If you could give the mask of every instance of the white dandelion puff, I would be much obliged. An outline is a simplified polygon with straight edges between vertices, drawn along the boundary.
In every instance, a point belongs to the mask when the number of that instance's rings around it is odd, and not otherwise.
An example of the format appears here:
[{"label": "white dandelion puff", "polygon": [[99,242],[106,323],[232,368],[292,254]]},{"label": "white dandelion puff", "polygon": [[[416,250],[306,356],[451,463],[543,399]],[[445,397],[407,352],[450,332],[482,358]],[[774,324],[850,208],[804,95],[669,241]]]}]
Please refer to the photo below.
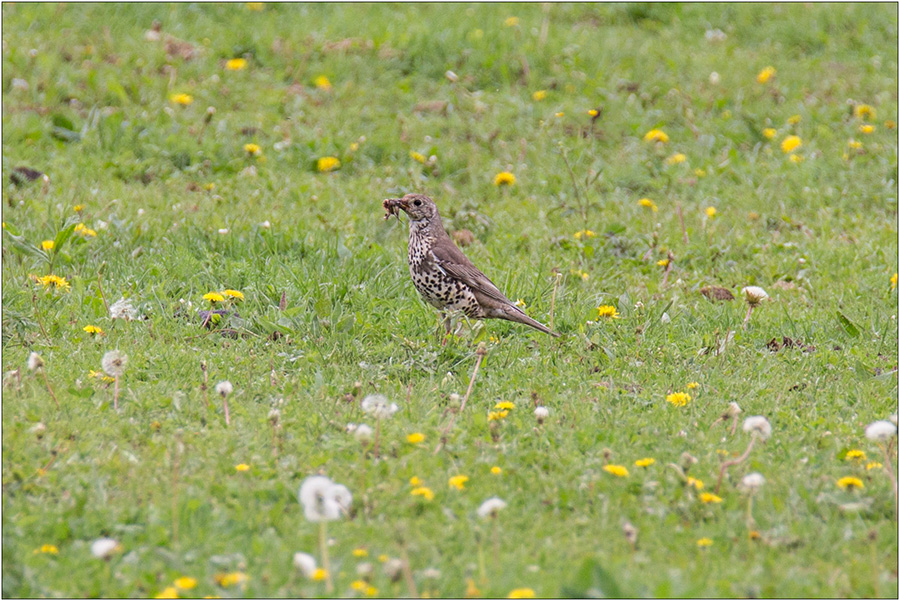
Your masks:
[{"label": "white dandelion puff", "polygon": [[483,502],[480,506],[477,511],[478,516],[483,519],[496,517],[501,510],[507,507],[506,502],[497,497],[491,497]]},{"label": "white dandelion puff", "polygon": [[27,362],[27,366],[29,370],[34,371],[38,370],[44,366],[44,362],[42,358],[39,354],[35,352],[31,352],[28,357]]},{"label": "white dandelion puff", "polygon": [[231,394],[233,391],[233,386],[229,381],[225,380],[220,382],[215,385],[215,392],[224,398]]},{"label": "white dandelion puff", "polygon": [[388,419],[398,411],[398,406],[394,403],[390,403],[385,396],[378,394],[373,394],[365,397],[362,402],[361,405],[363,411],[372,415],[378,419]]},{"label": "white dandelion puff", "polygon": [[865,429],[865,436],[870,440],[878,442],[884,442],[890,440],[897,432],[897,427],[889,421],[883,420],[879,420],[868,425]]},{"label": "white dandelion puff", "polygon": [[317,564],[315,558],[310,554],[303,552],[296,552],[293,556],[293,564],[306,578],[311,578],[317,568]]},{"label": "white dandelion puff", "polygon": [[744,432],[757,435],[763,440],[767,440],[771,436],[772,430],[770,423],[764,416],[753,416],[745,419],[742,428]]},{"label": "white dandelion puff", "polygon": [[128,360],[128,356],[117,350],[112,350],[105,353],[101,361],[101,365],[104,372],[109,376],[118,378],[122,376]]}]

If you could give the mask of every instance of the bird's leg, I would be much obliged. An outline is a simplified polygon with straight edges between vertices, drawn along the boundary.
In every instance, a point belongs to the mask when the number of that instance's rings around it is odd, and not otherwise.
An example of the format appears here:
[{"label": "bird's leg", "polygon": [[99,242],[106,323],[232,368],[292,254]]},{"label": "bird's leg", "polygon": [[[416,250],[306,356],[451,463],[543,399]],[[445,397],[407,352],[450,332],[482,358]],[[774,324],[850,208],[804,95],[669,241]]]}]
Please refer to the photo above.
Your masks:
[{"label": "bird's leg", "polygon": [[447,343],[451,334],[452,319],[449,313],[443,310],[441,313],[443,320],[444,333],[442,337],[442,346],[446,346]]}]

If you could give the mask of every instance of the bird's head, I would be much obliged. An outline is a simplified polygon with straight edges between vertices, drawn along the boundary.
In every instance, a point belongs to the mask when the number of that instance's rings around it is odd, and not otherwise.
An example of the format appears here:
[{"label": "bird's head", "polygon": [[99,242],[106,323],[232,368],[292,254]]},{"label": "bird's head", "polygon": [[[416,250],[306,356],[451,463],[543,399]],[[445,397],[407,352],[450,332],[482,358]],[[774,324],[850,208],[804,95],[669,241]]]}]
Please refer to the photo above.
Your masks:
[{"label": "bird's head", "polygon": [[404,196],[400,199],[389,199],[386,203],[388,202],[394,206],[401,209],[406,212],[412,221],[434,221],[438,216],[438,211],[436,205],[433,200],[424,195],[412,193]]}]

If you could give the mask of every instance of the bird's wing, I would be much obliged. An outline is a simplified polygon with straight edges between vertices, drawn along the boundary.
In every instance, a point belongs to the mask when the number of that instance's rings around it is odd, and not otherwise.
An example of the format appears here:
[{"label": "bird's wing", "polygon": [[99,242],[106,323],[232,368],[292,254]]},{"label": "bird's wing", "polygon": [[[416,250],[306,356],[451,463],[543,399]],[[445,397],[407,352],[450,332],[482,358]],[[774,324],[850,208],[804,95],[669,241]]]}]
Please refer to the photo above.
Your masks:
[{"label": "bird's wing", "polygon": [[448,244],[433,246],[432,252],[436,260],[436,264],[448,275],[460,281],[476,291],[504,304],[513,304],[503,294],[490,279],[486,276],[448,239]]}]

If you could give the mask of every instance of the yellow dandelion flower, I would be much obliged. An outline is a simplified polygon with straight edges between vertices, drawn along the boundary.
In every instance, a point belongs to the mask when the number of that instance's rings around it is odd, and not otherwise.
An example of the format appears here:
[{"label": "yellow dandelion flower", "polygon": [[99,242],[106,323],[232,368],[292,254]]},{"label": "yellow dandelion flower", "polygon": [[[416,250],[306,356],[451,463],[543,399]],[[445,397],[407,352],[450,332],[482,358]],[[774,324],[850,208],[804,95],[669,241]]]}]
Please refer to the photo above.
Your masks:
[{"label": "yellow dandelion flower", "polygon": [[213,578],[217,584],[225,588],[245,583],[248,579],[247,575],[241,572],[230,572],[232,573],[218,574]]},{"label": "yellow dandelion flower", "polygon": [[667,259],[661,259],[656,262],[656,265],[662,267],[667,267],[670,263],[669,259],[665,258]]},{"label": "yellow dandelion flower", "polygon": [[768,66],[763,69],[757,74],[756,79],[758,83],[763,84],[767,83],[776,73],[776,69],[772,66]]},{"label": "yellow dandelion flower", "polygon": [[875,126],[870,124],[864,124],[859,126],[859,131],[864,134],[870,134],[874,132],[875,130]]},{"label": "yellow dandelion flower", "polygon": [[45,240],[41,242],[41,248],[46,251],[52,250],[54,248],[55,244],[53,240]]},{"label": "yellow dandelion flower", "polygon": [[763,136],[768,139],[773,139],[777,134],[777,130],[773,128],[766,128],[762,130],[762,132]]},{"label": "yellow dandelion flower", "polygon": [[194,100],[192,96],[188,94],[184,93],[172,94],[169,99],[172,103],[184,106],[190,105]]},{"label": "yellow dandelion flower", "polygon": [[620,317],[617,311],[616,307],[609,305],[602,305],[597,307],[598,315],[598,319],[600,318],[615,319]]},{"label": "yellow dandelion flower", "polygon": [[654,212],[658,212],[658,207],[651,199],[647,198],[642,198],[636,202],[642,207],[650,209]]},{"label": "yellow dandelion flower", "polygon": [[410,478],[409,483],[410,486],[417,487],[421,485],[422,484],[422,480],[418,477],[414,476]]},{"label": "yellow dandelion flower", "polygon": [[898,274],[896,273],[890,278],[891,290],[892,290],[896,289],[898,284]]},{"label": "yellow dandelion flower", "polygon": [[254,143],[248,143],[243,145],[243,149],[247,154],[252,156],[256,156],[260,154],[262,150],[260,146]]},{"label": "yellow dandelion flower", "polygon": [[360,147],[359,143],[355,142],[350,144],[349,149],[352,152],[356,152],[359,148]]},{"label": "yellow dandelion flower", "polygon": [[705,537],[704,538],[698,539],[696,543],[698,547],[708,547],[712,545],[713,543],[712,539]]},{"label": "yellow dandelion flower", "polygon": [[82,329],[87,333],[92,335],[103,334],[103,331],[100,327],[92,325],[87,325]]},{"label": "yellow dandelion flower", "polygon": [[792,154],[789,156],[789,160],[794,163],[799,163],[803,162],[804,158],[803,156],[796,154]]},{"label": "yellow dandelion flower", "polygon": [[666,164],[673,165],[685,162],[687,156],[682,153],[675,153],[666,159]]},{"label": "yellow dandelion flower", "polygon": [[532,96],[533,101],[540,101],[544,100],[547,96],[547,94],[546,90],[538,90],[533,93]]},{"label": "yellow dandelion flower", "polygon": [[892,120],[888,120],[884,122],[884,126],[888,129],[895,129],[896,127],[896,122]]},{"label": "yellow dandelion flower", "polygon": [[508,599],[532,599],[536,597],[535,590],[528,588],[518,588],[511,590],[507,596]]},{"label": "yellow dandelion flower", "polygon": [[857,104],[854,108],[854,116],[859,119],[866,119],[866,118],[874,120],[876,116],[876,111],[872,106],[865,104]]},{"label": "yellow dandelion flower", "polygon": [[365,592],[366,596],[371,597],[375,597],[378,593],[378,589],[373,586],[369,585],[364,592]]},{"label": "yellow dandelion flower", "polygon": [[173,584],[179,589],[186,590],[190,590],[196,587],[197,583],[197,579],[190,577],[181,577],[175,580]]},{"label": "yellow dandelion flower", "polygon": [[422,443],[425,439],[425,435],[421,433],[417,432],[409,434],[406,438],[408,443],[414,444]]},{"label": "yellow dandelion flower", "polygon": [[599,115],[599,111],[596,109],[591,109],[587,111],[590,116],[592,117],[596,117]]},{"label": "yellow dandelion flower", "polygon": [[98,233],[94,230],[86,227],[82,222],[76,225],[73,231],[84,237],[96,237]]},{"label": "yellow dandelion flower", "polygon": [[204,294],[202,298],[212,303],[220,302],[224,302],[225,299],[223,295],[217,292],[209,292]]},{"label": "yellow dandelion flower", "polygon": [[495,475],[499,475],[502,474],[503,469],[498,466],[492,466],[490,470],[491,474]]},{"label": "yellow dandelion flower", "polygon": [[686,485],[694,488],[697,490],[701,490],[705,487],[703,481],[692,477],[688,477],[686,481]]},{"label": "yellow dandelion flower", "polygon": [[316,165],[317,171],[322,172],[328,172],[333,171],[339,168],[341,164],[340,160],[335,157],[330,156],[326,157],[318,158]]},{"label": "yellow dandelion flower", "polygon": [[476,598],[481,596],[481,591],[477,587],[473,579],[469,577],[466,581],[466,587],[465,598]]},{"label": "yellow dandelion flower", "polygon": [[655,463],[655,459],[650,457],[644,458],[635,461],[635,466],[640,467],[648,467]]},{"label": "yellow dandelion flower", "polygon": [[509,411],[504,410],[499,411],[493,411],[489,412],[488,417],[488,421],[498,421],[503,419],[508,416]]},{"label": "yellow dandelion flower", "polygon": [[863,145],[862,143],[853,139],[848,140],[848,147],[855,150],[860,149]]},{"label": "yellow dandelion flower", "polygon": [[40,283],[46,288],[50,287],[51,285],[58,290],[70,291],[70,285],[64,277],[53,275],[51,274],[46,276],[41,277],[33,276],[35,280]]},{"label": "yellow dandelion flower", "polygon": [[388,555],[384,554],[380,554],[377,559],[380,563],[384,563],[387,562],[390,558]]},{"label": "yellow dandelion flower", "polygon": [[264,3],[260,2],[246,2],[245,5],[247,9],[251,11],[258,12],[264,10]]},{"label": "yellow dandelion flower", "polygon": [[862,461],[866,460],[866,454],[864,451],[857,449],[853,449],[848,451],[845,455],[845,460],[855,460]]},{"label": "yellow dandelion flower", "polygon": [[413,496],[418,496],[423,497],[426,501],[430,501],[435,497],[434,492],[430,488],[426,487],[419,487],[412,490],[410,494]]},{"label": "yellow dandelion flower", "polygon": [[515,408],[515,403],[508,401],[501,401],[495,404],[494,409],[503,410],[511,410]]},{"label": "yellow dandelion flower", "polygon": [[241,472],[248,471],[251,467],[247,464],[242,463],[236,465],[235,468],[236,471]]},{"label": "yellow dandelion flower", "polygon": [[695,381],[691,381],[693,382],[689,382],[686,386],[687,389],[695,389],[699,387],[699,383]]},{"label": "yellow dandelion flower", "polygon": [[32,554],[48,554],[57,555],[59,552],[58,548],[54,545],[50,544],[45,544],[40,547],[34,550]]},{"label": "yellow dandelion flower", "polygon": [[328,91],[332,89],[332,85],[329,79],[324,75],[318,75],[314,80],[314,85],[319,89]]},{"label": "yellow dandelion flower", "polygon": [[328,571],[323,568],[317,568],[310,577],[311,580],[316,581],[325,581],[328,577]]},{"label": "yellow dandelion flower", "polygon": [[707,207],[704,211],[707,217],[709,218],[713,218],[715,217],[717,213],[717,209],[714,207]]},{"label": "yellow dandelion flower", "polygon": [[363,591],[369,586],[367,582],[362,580],[356,580],[350,584],[351,589],[359,591]]},{"label": "yellow dandelion flower", "polygon": [[243,58],[235,58],[227,60],[225,64],[225,68],[232,71],[243,70],[247,65],[247,60]]},{"label": "yellow dandelion flower", "polygon": [[518,26],[519,22],[519,18],[514,16],[510,16],[504,20],[504,26],[507,27],[514,27]]},{"label": "yellow dandelion flower", "polygon": [[242,292],[235,290],[231,289],[227,289],[221,292],[223,295],[237,300],[244,300],[244,296]]},{"label": "yellow dandelion flower", "polygon": [[790,117],[787,119],[788,124],[794,125],[798,124],[801,120],[801,116],[798,114]]},{"label": "yellow dandelion flower", "polygon": [[644,141],[651,142],[665,143],[669,141],[669,137],[663,130],[659,129],[650,129],[644,136]]},{"label": "yellow dandelion flower", "polygon": [[456,488],[458,490],[464,490],[465,484],[469,479],[469,477],[461,474],[449,478],[448,482],[448,486],[452,488]]},{"label": "yellow dandelion flower", "polygon": [[666,401],[674,406],[678,407],[682,407],[687,405],[691,401],[692,397],[688,394],[684,392],[677,392],[666,395]]},{"label": "yellow dandelion flower", "polygon": [[748,534],[749,539],[752,540],[757,540],[761,539],[761,535],[758,531],[754,530],[751,530]]},{"label": "yellow dandelion flower", "polygon": [[177,589],[174,587],[166,587],[158,594],[153,598],[158,599],[175,599],[179,598]]},{"label": "yellow dandelion flower", "polygon": [[603,467],[603,470],[615,476],[620,477],[628,477],[629,473],[626,467],[620,465],[608,464]]},{"label": "yellow dandelion flower", "polygon": [[574,233],[574,238],[579,240],[583,238],[592,238],[596,236],[595,232],[591,230],[582,230]]},{"label": "yellow dandelion flower", "polygon": [[703,178],[707,175],[705,170],[699,168],[694,170],[694,175],[699,178]]},{"label": "yellow dandelion flower", "polygon": [[413,151],[412,150],[409,154],[410,158],[411,158],[415,161],[424,164],[426,161],[426,157],[420,153]]},{"label": "yellow dandelion flower", "polygon": [[868,462],[866,466],[866,470],[879,469],[883,467],[883,464],[878,462]]},{"label": "yellow dandelion flower", "polygon": [[79,213],[83,211],[85,207],[83,204],[77,204],[73,206],[73,211],[77,213]]},{"label": "yellow dandelion flower", "polygon": [[849,476],[838,479],[836,483],[839,488],[844,489],[860,489],[864,488],[863,482],[858,478]]},{"label": "yellow dandelion flower", "polygon": [[561,118],[564,116],[564,112],[557,112],[556,114],[555,112],[555,117],[560,118]]},{"label": "yellow dandelion flower", "polygon": [[781,143],[781,148],[784,153],[789,153],[802,146],[802,141],[800,137],[795,135],[788,135]]},{"label": "yellow dandelion flower", "polygon": [[366,548],[355,548],[352,552],[353,557],[362,558],[368,557],[369,554]]},{"label": "yellow dandelion flower", "polygon": [[515,175],[509,172],[501,172],[495,175],[494,182],[493,182],[495,186],[500,186],[504,185],[511,186],[515,184],[516,180]]},{"label": "yellow dandelion flower", "polygon": [[717,504],[722,502],[723,500],[722,498],[714,494],[708,492],[700,494],[700,499],[702,503],[707,504],[712,503]]}]

